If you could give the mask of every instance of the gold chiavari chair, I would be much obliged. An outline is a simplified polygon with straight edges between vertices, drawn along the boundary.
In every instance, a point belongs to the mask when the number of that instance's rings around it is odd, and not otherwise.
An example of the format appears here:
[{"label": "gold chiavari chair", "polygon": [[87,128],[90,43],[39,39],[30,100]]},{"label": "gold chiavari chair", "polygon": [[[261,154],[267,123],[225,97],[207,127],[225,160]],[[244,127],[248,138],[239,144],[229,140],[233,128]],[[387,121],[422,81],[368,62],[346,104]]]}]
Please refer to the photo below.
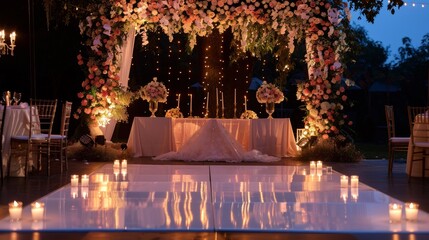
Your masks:
[{"label": "gold chiavari chair", "polygon": [[408,106],[408,114],[410,126],[411,140],[411,151],[409,176],[411,176],[414,162],[418,161],[422,161],[422,177],[425,178],[425,171],[429,169],[426,168],[426,157],[429,157],[429,111],[429,107],[414,107]]},{"label": "gold chiavari chair", "polygon": [[3,177],[4,179],[3,172],[3,147],[4,137],[3,135],[5,122],[7,109],[6,110],[6,105],[5,103],[1,106],[0,107],[1,112],[0,115],[1,116],[0,123],[0,132],[1,136],[0,143],[0,161],[1,159],[0,169],[1,173],[0,174],[1,180],[0,180],[2,185],[3,181]]},{"label": "gold chiavari chair", "polygon": [[397,151],[408,151],[409,141],[410,143],[410,137],[398,137],[396,136],[395,127],[395,121],[394,110],[393,106],[389,105],[385,105],[385,112],[387,125],[388,141],[388,175],[390,176],[392,173],[394,158],[394,153]]},{"label": "gold chiavari chair", "polygon": [[35,99],[30,99],[30,125],[28,135],[12,136],[11,139],[11,152],[9,160],[9,164],[8,175],[10,175],[10,163],[14,155],[20,155],[25,154],[25,166],[24,173],[26,178],[28,174],[28,168],[30,157],[35,157],[37,153],[37,166],[40,171],[43,156],[46,156],[46,167],[47,175],[50,176],[51,140],[51,135],[57,104],[57,100]]},{"label": "gold chiavari chair", "polygon": [[[51,135],[51,139],[52,153],[54,154],[58,154],[60,163],[61,173],[63,172],[63,167],[67,172],[68,168],[67,148],[68,142],[68,134],[70,121],[71,117],[72,107],[72,102],[68,101],[67,101],[62,104],[62,108],[61,121],[60,130],[59,134],[53,134]],[[64,163],[64,168],[63,166]]]}]

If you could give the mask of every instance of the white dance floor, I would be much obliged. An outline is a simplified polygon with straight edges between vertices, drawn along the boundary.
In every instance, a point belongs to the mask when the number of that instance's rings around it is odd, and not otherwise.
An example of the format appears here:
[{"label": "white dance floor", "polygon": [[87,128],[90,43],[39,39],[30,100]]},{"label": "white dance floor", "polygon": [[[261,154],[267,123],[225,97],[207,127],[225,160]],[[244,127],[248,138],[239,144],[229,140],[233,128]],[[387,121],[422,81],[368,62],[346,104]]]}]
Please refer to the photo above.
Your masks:
[{"label": "white dance floor", "polygon": [[72,187],[68,185],[38,200],[45,204],[44,221],[32,221],[31,206],[24,206],[21,221],[11,221],[10,216],[0,220],[0,231],[136,231],[179,232],[188,231],[211,232],[281,232],[304,233],[341,233],[390,234],[394,233],[407,234],[429,234],[429,214],[420,210],[417,221],[406,221],[404,208],[400,222],[392,224],[389,220],[389,203],[405,204],[361,183],[357,188],[340,188],[340,173],[321,171],[310,173],[309,166],[253,166],[221,165],[213,166],[157,165],[129,165],[126,170],[114,170],[112,164],[107,165],[90,175],[89,187]]}]

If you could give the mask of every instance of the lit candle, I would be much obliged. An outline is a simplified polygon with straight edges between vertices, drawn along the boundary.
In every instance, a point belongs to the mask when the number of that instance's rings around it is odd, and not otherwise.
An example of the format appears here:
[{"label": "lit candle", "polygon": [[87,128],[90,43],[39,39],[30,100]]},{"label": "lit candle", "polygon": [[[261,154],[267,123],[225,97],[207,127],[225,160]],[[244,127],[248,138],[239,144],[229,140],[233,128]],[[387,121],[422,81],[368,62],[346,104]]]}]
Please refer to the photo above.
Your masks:
[{"label": "lit candle", "polygon": [[352,175],[351,178],[351,184],[350,184],[352,188],[357,188],[359,184],[359,177],[356,175]]},{"label": "lit candle", "polygon": [[402,213],[402,205],[401,205],[394,203],[390,203],[389,206],[389,218],[391,222],[399,222],[401,221]]},{"label": "lit candle", "polygon": [[244,96],[244,101],[245,111],[247,111],[247,98],[248,97]]},{"label": "lit candle", "polygon": [[412,221],[416,221],[417,220],[418,210],[419,204],[414,203],[410,202],[406,203],[405,204],[405,210],[406,220]]},{"label": "lit candle", "polygon": [[322,169],[323,168],[323,164],[322,161],[317,161],[316,166],[318,169]]},{"label": "lit candle", "polygon": [[31,211],[33,220],[36,221],[43,220],[44,210],[44,203],[35,202],[31,204]]},{"label": "lit candle", "polygon": [[310,161],[310,170],[315,169],[316,168],[316,164],[315,161]]},{"label": "lit candle", "polygon": [[341,188],[347,188],[348,186],[348,176],[344,175],[342,175],[340,179],[340,182]]},{"label": "lit candle", "polygon": [[221,94],[222,108],[223,110],[224,108],[224,95],[222,90]]},{"label": "lit candle", "polygon": [[10,34],[10,37],[11,45],[14,45],[15,44],[16,34],[17,33],[13,32]]},{"label": "lit candle", "polygon": [[79,183],[79,175],[71,175],[71,186],[73,187],[77,187]]},{"label": "lit candle", "polygon": [[234,106],[236,106],[236,89],[234,89]]},{"label": "lit candle", "polygon": [[19,201],[15,201],[10,203],[9,204],[9,209],[10,219],[13,221],[17,221],[21,219],[22,213],[22,207],[23,203]]},{"label": "lit candle", "polygon": [[1,31],[0,32],[0,41],[4,41],[5,39],[5,31],[3,30]]},{"label": "lit candle", "polygon": [[181,94],[179,92],[178,97],[178,101],[177,99],[178,103],[177,108],[180,109],[180,98]]},{"label": "lit candle", "polygon": [[82,175],[81,180],[81,186],[83,187],[87,187],[89,184],[89,176],[85,174],[86,175]]},{"label": "lit candle", "polygon": [[332,169],[333,171],[332,166],[327,166],[326,169],[327,174],[332,174]]},{"label": "lit candle", "polygon": [[127,167],[127,160],[125,159],[123,159],[121,164],[121,168],[124,169],[128,168]]},{"label": "lit candle", "polygon": [[113,166],[115,168],[120,168],[120,161],[119,160],[115,160]]}]

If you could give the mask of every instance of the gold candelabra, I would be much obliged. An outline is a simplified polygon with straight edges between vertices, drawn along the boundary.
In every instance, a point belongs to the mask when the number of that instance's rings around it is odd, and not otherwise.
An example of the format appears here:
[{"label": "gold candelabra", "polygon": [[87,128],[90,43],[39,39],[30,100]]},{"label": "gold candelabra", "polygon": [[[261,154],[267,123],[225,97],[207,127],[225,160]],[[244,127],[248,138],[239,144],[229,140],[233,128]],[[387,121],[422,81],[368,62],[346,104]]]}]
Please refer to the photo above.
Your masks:
[{"label": "gold candelabra", "polygon": [[1,30],[0,33],[0,58],[2,54],[3,55],[7,55],[10,53],[11,56],[15,55],[14,54],[14,48],[16,47],[15,42],[16,38],[16,34],[17,33],[13,32],[9,35],[10,39],[10,44],[8,44],[4,41],[6,40],[5,36],[5,30]]}]

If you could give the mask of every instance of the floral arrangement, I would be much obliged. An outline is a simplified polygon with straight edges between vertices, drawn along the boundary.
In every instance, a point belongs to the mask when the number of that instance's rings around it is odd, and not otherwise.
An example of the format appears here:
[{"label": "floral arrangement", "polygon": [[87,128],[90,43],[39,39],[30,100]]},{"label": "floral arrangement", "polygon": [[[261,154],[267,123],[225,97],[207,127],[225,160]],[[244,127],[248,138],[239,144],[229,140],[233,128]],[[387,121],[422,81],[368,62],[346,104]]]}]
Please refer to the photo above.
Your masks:
[{"label": "floral arrangement", "polygon": [[[134,27],[142,36],[142,44],[148,44],[147,32],[161,30],[172,40],[175,33],[183,32],[187,34],[191,50],[196,43],[197,36],[206,36],[216,29],[221,33],[230,27],[233,33],[233,41],[241,51],[250,51],[257,55],[265,51],[270,51],[277,47],[289,49],[282,54],[292,54],[296,40],[304,40],[306,44],[306,59],[309,79],[298,87],[297,97],[306,105],[307,115],[304,119],[305,126],[310,134],[321,136],[325,139],[341,134],[343,127],[352,124],[342,112],[347,101],[344,88],[340,84],[344,66],[341,63],[341,56],[347,49],[344,27],[350,19],[350,13],[347,4],[339,0],[326,1],[322,0],[283,1],[275,0],[222,0],[190,1],[174,0],[167,1],[127,0],[101,0],[101,3],[87,11],[93,13],[80,24],[82,34],[87,37],[84,42],[84,46],[89,49],[90,55],[78,55],[78,62],[86,68],[87,77],[81,86],[85,89],[78,95],[83,100],[77,114],[88,116],[92,119],[100,119],[114,108],[125,107],[124,103],[117,102],[118,93],[127,91],[118,84],[118,55],[122,41],[129,27]],[[267,85],[268,89],[262,89],[257,95],[258,101],[265,102],[272,98],[275,102],[280,102],[284,99],[280,93],[270,94],[267,90],[275,90]],[[121,116],[122,120],[128,116]]]},{"label": "floral arrangement", "polygon": [[183,115],[179,108],[172,108],[168,110],[165,115],[166,118],[183,118]]},{"label": "floral arrangement", "polygon": [[264,80],[263,82],[256,92],[256,97],[259,103],[265,103],[270,102],[279,103],[283,101],[284,101],[284,95],[282,91],[272,83],[268,83]]},{"label": "floral arrangement", "polygon": [[241,114],[240,119],[258,119],[258,118],[257,114],[253,111],[251,110],[247,110],[245,111]]},{"label": "floral arrangement", "polygon": [[129,92],[127,88],[119,84],[119,59],[117,46],[121,46],[123,39],[123,33],[120,29],[126,28],[124,23],[114,21],[109,18],[110,12],[110,7],[104,3],[93,5],[97,10],[90,16],[80,22],[80,30],[83,37],[84,48],[77,56],[77,61],[78,65],[82,66],[86,76],[81,85],[83,89],[77,95],[81,103],[74,116],[77,119],[81,117],[88,123],[98,123],[99,126],[105,126],[112,118],[118,121],[126,122],[128,118],[127,108],[134,98],[134,93]]},{"label": "floral arrangement", "polygon": [[154,77],[153,80],[146,85],[140,88],[139,92],[142,99],[148,101],[152,101],[161,102],[163,103],[167,101],[168,94],[169,94],[165,86],[162,82],[158,82],[156,77]]}]

